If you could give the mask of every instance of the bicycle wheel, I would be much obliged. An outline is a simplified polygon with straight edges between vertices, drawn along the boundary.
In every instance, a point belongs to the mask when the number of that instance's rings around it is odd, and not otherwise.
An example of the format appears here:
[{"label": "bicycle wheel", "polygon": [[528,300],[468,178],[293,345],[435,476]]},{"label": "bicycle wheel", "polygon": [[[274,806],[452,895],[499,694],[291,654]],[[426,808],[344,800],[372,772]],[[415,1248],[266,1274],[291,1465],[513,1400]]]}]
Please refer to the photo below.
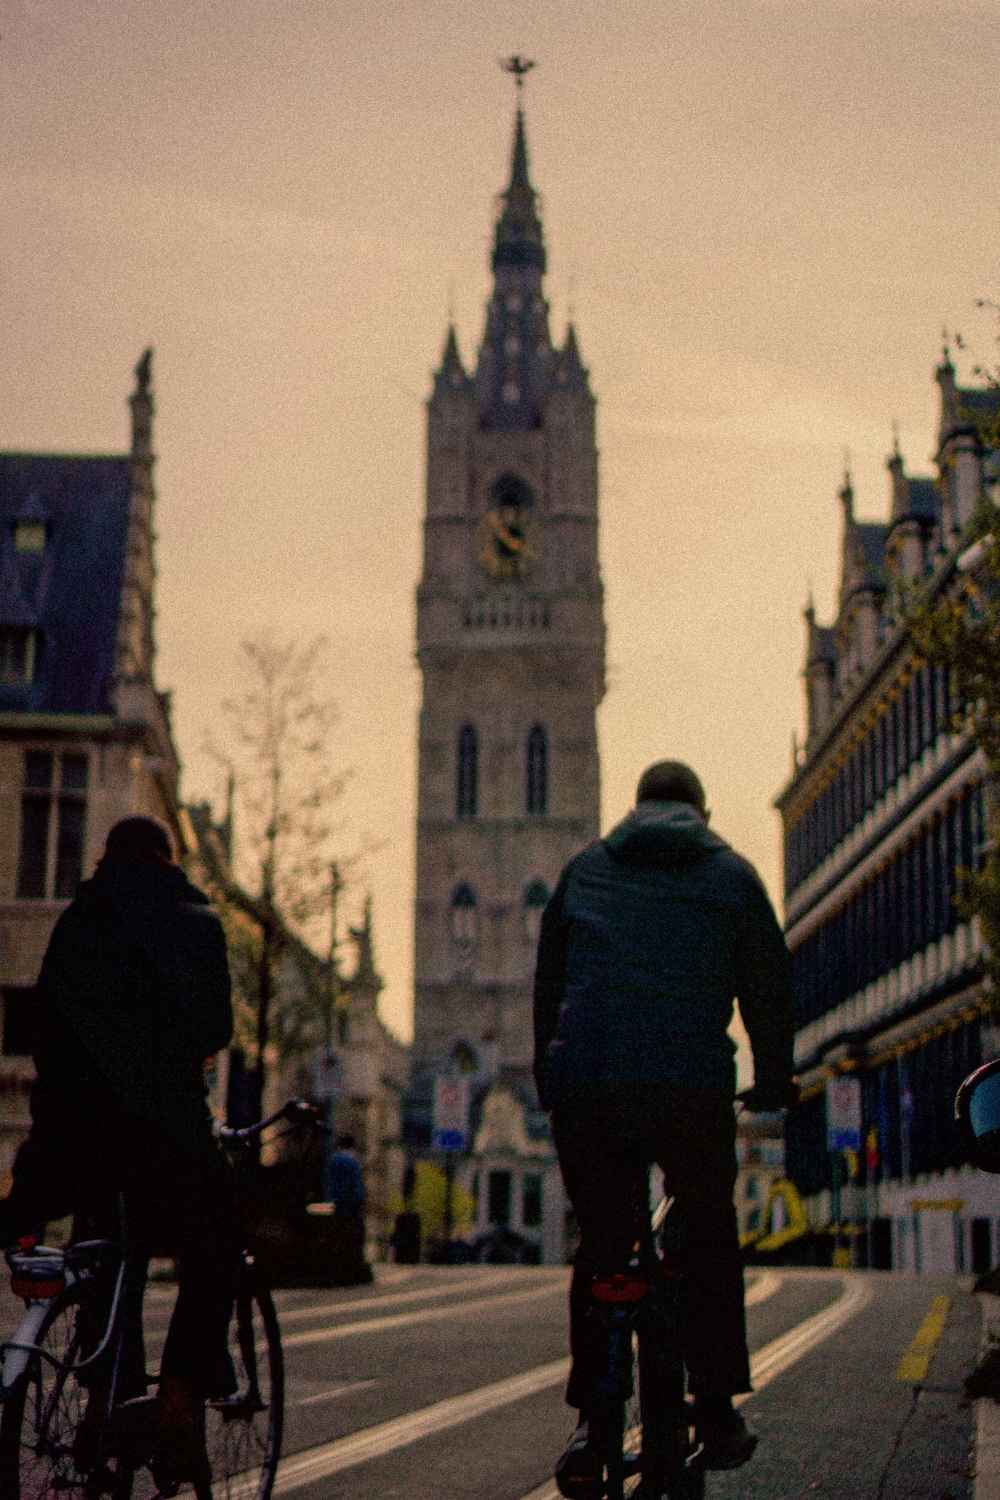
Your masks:
[{"label": "bicycle wheel", "polygon": [[284,1408],[284,1368],[277,1315],[269,1291],[247,1279],[238,1291],[230,1332],[230,1351],[237,1372],[238,1390],[234,1396],[206,1404],[206,1447],[212,1474],[213,1496],[233,1500],[267,1500],[272,1492],[281,1449]]},{"label": "bicycle wheel", "polygon": [[639,1481],[641,1458],[641,1423],[638,1345],[631,1317],[613,1321],[609,1329],[609,1358],[606,1395],[598,1417],[605,1441],[606,1500],[622,1500],[633,1493]]},{"label": "bicycle wheel", "polygon": [[89,1342],[82,1333],[83,1311],[87,1306],[87,1293],[75,1286],[60,1294],[48,1309],[34,1341],[50,1358],[31,1354],[23,1376],[0,1409],[0,1495],[3,1500],[49,1500],[55,1493],[67,1500],[83,1500],[93,1495],[113,1495],[116,1500],[127,1500],[132,1490],[132,1470],[111,1457],[102,1464],[99,1486],[94,1474],[89,1430],[82,1424],[89,1393],[70,1368],[82,1358]]}]

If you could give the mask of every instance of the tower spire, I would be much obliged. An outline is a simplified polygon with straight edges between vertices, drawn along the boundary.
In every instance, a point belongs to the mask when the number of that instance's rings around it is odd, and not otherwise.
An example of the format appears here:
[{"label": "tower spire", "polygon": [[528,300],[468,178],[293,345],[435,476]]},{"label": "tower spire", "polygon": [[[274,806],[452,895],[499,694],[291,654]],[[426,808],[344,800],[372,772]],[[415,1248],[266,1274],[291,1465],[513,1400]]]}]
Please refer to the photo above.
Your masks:
[{"label": "tower spire", "polygon": [[514,76],[516,85],[516,107],[509,182],[501,197],[503,206],[496,227],[492,264],[495,272],[504,267],[532,268],[541,273],[545,271],[546,260],[541,222],[537,209],[537,196],[530,179],[525,120],[522,102],[524,77],[535,65],[533,61],[517,55],[501,60],[501,67]]}]

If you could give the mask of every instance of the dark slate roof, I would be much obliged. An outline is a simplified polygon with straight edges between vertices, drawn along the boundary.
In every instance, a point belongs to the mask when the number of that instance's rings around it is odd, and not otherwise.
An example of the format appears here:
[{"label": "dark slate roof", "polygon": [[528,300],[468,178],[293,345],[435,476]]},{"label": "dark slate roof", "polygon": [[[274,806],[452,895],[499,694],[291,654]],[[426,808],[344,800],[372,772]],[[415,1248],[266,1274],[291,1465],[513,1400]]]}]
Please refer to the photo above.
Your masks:
[{"label": "dark slate roof", "polygon": [[936,519],[940,506],[940,496],[934,479],[926,477],[910,477],[909,485],[910,514],[923,519],[932,520]]},{"label": "dark slate roof", "polygon": [[956,406],[959,419],[977,420],[994,416],[1000,408],[1000,390],[992,387],[984,388],[963,388],[956,388]]},{"label": "dark slate roof", "polygon": [[811,624],[807,652],[807,666],[822,662],[835,663],[837,656],[835,628]]},{"label": "dark slate roof", "polygon": [[[126,456],[77,456],[0,452],[0,625],[35,627],[40,635],[34,680],[29,684],[0,684],[0,710],[89,713],[107,712],[125,560],[130,490],[130,459]],[[25,519],[43,519],[49,530],[44,554],[17,554],[14,544],[15,522]]]},{"label": "dark slate roof", "polygon": [[876,522],[856,522],[855,527],[856,533],[860,541],[864,559],[865,577],[865,585],[880,587],[884,582],[885,546],[888,530],[887,524]]}]

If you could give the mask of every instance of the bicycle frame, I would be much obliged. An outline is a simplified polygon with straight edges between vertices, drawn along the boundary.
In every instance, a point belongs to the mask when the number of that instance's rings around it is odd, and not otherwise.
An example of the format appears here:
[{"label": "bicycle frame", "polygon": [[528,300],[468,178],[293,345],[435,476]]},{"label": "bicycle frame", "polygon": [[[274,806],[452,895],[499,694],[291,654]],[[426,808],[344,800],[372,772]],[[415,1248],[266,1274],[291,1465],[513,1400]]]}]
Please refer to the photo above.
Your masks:
[{"label": "bicycle frame", "polygon": [[[37,1296],[24,1294],[28,1305],[12,1339],[0,1342],[2,1361],[0,1380],[0,1401],[4,1400],[24,1372],[31,1354],[37,1354],[57,1368],[75,1373],[95,1365],[107,1352],[120,1328],[120,1312],[130,1280],[129,1269],[136,1269],[134,1256],[123,1254],[116,1276],[107,1322],[97,1347],[83,1359],[71,1365],[58,1360],[35,1341],[49,1306],[67,1289],[90,1282],[97,1267],[99,1251],[115,1248],[113,1241],[80,1242],[68,1248],[70,1252],[40,1245],[28,1250],[13,1252],[8,1256],[13,1270],[30,1271],[32,1258],[44,1259],[58,1275],[60,1284],[56,1289]],[[94,1259],[89,1262],[83,1251],[93,1252]],[[144,1279],[144,1259],[140,1269]]]},{"label": "bicycle frame", "polygon": [[[627,1480],[641,1474],[644,1485],[652,1485],[657,1493],[695,1497],[702,1495],[703,1478],[698,1461],[699,1449],[688,1449],[689,1408],[685,1397],[683,1364],[678,1346],[679,1280],[671,1271],[669,1254],[657,1254],[656,1238],[663,1228],[674,1199],[664,1198],[650,1219],[648,1208],[636,1201],[638,1239],[627,1269],[594,1277],[591,1294],[607,1328],[607,1361],[599,1392],[609,1426],[607,1455],[608,1496],[622,1495]],[[638,1335],[642,1438],[641,1453],[635,1450],[636,1431],[627,1426],[626,1405],[632,1396],[633,1338]],[[654,1408],[656,1420],[648,1428],[645,1419]]]}]

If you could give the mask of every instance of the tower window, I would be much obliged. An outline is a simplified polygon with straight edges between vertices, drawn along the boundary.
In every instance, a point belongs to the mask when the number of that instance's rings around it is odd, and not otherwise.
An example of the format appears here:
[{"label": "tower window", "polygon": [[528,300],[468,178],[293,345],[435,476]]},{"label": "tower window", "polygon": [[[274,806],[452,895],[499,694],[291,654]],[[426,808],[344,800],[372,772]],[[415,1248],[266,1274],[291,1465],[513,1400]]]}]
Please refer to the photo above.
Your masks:
[{"label": "tower window", "polygon": [[477,900],[475,891],[465,882],[455,888],[451,900],[451,919],[452,935],[457,942],[470,943],[475,940],[477,925],[476,912]]},{"label": "tower window", "polygon": [[542,915],[550,897],[548,887],[540,880],[534,880],[526,888],[524,894],[524,917],[526,936],[530,942],[537,943],[539,937]]},{"label": "tower window", "polygon": [[456,813],[459,818],[474,817],[478,810],[478,733],[472,724],[464,724],[458,734],[457,753]]},{"label": "tower window", "polygon": [[539,725],[535,725],[529,732],[526,749],[526,810],[529,815],[545,815],[548,810],[548,754],[547,735],[545,729]]}]

